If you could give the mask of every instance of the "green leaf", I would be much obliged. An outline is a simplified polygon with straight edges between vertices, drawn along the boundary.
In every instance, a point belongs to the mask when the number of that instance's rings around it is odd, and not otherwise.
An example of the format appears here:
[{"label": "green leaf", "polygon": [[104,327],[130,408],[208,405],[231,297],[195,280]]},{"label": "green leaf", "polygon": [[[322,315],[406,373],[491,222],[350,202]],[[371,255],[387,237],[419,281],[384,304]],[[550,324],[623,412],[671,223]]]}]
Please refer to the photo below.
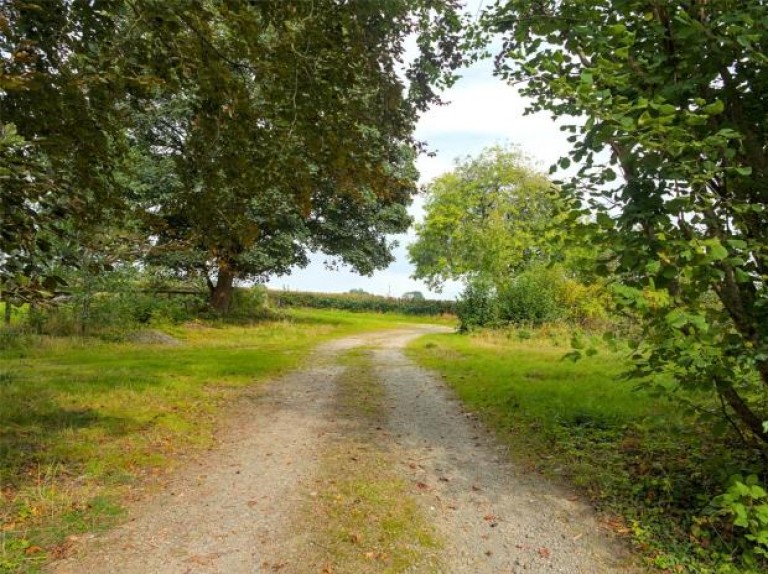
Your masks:
[{"label": "green leaf", "polygon": [[707,256],[710,261],[720,261],[726,259],[728,256],[728,250],[716,239],[712,239],[705,242],[708,248]]},{"label": "green leaf", "polygon": [[671,327],[675,329],[679,329],[688,324],[688,320],[687,316],[683,310],[679,309],[674,309],[666,315],[665,320],[667,324]]},{"label": "green leaf", "polygon": [[716,100],[716,101],[703,107],[702,110],[705,114],[710,115],[716,115],[720,114],[724,111],[725,107],[724,102],[720,100]]},{"label": "green leaf", "polygon": [[596,222],[602,227],[606,229],[613,229],[615,226],[615,221],[605,212],[599,212],[596,216]]}]

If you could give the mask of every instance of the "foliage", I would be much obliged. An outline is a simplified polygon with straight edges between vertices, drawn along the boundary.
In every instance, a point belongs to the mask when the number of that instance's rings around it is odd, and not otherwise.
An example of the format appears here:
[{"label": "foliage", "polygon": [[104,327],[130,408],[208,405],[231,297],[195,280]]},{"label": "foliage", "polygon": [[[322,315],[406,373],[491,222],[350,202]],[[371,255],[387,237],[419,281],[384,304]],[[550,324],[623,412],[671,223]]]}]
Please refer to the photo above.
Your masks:
[{"label": "foliage", "polygon": [[539,323],[564,319],[581,321],[606,317],[602,284],[582,271],[594,261],[594,253],[583,247],[566,247],[562,239],[562,215],[555,188],[544,176],[535,172],[518,149],[495,146],[487,149],[476,158],[467,158],[451,172],[440,177],[429,186],[424,223],[416,225],[417,240],[409,246],[410,259],[417,269],[413,275],[438,288],[446,279],[462,280],[467,284],[459,305],[461,330],[510,323]]},{"label": "foliage", "polygon": [[131,90],[131,78],[123,75],[120,62],[111,59],[112,54],[117,2],[106,0],[95,10],[89,3],[58,1],[48,3],[44,8],[33,2],[10,0],[0,4],[0,184],[0,214],[3,224],[0,234],[0,285],[5,297],[17,301],[38,299],[51,291],[62,279],[50,268],[59,258],[53,246],[56,239],[66,237],[71,228],[61,224],[74,218],[83,232],[111,211],[115,204],[115,190],[111,173],[122,142],[123,110],[119,103]]},{"label": "foliage", "polygon": [[[234,1],[225,3],[143,0],[101,0],[97,4],[57,0],[45,4],[12,0],[0,6],[0,168],[3,228],[0,237],[0,286],[4,298],[18,302],[46,297],[62,279],[49,267],[76,267],[79,261],[60,257],[57,242],[81,244],[94,226],[102,230],[118,221],[142,222],[143,237],[133,238],[159,262],[188,276],[208,276],[213,306],[222,312],[228,309],[236,279],[259,278],[305,262],[307,250],[321,250],[366,274],[392,260],[386,233],[405,230],[409,222],[405,208],[415,190],[414,154],[422,147],[411,137],[418,114],[438,99],[437,90],[452,83],[452,70],[461,63],[457,0],[400,0],[383,3],[351,3],[326,0],[304,3]],[[417,57],[404,64],[405,40],[416,38]]]},{"label": "foliage", "polygon": [[537,325],[565,318],[564,314],[565,310],[560,300],[565,291],[565,278],[561,269],[552,267],[534,266],[513,278],[503,289],[499,294],[499,316],[503,321],[517,324],[526,323]]},{"label": "foliage", "polygon": [[[538,329],[480,330],[467,336],[433,335],[414,342],[408,350],[420,363],[441,373],[471,411],[498,433],[516,463],[575,485],[597,510],[620,518],[608,521],[621,535],[630,536],[651,565],[674,572],[753,574],[765,571],[765,559],[756,553],[757,567],[751,567],[754,542],[742,534],[757,537],[764,526],[764,492],[754,478],[741,481],[750,486],[731,488],[729,498],[717,497],[727,488],[732,473],[755,474],[764,485],[767,479],[760,454],[740,447],[739,439],[732,427],[714,437],[690,410],[619,377],[628,362],[627,350],[620,341],[614,350],[594,340],[589,343],[600,351],[578,362],[562,360],[571,338],[589,339],[567,327],[548,325]],[[710,409],[718,407],[711,397],[687,390],[684,394],[691,401],[709,400]],[[746,513],[746,528],[733,525],[734,512]]]},{"label": "foliage", "polygon": [[569,272],[561,264],[549,265],[536,263],[509,279],[501,286],[497,287],[479,277],[470,278],[457,304],[457,314],[460,320],[460,330],[464,331],[479,327],[496,327],[510,324],[536,326],[551,322],[563,321],[584,327],[601,328],[616,322],[608,313],[610,303],[607,291],[602,283],[585,284],[571,277]]},{"label": "foliage", "polygon": [[260,284],[256,284],[247,288],[239,288],[235,290],[233,297],[231,318],[240,318],[252,320],[260,318],[265,318],[268,314],[267,306],[268,302],[268,293],[266,287]]},{"label": "foliage", "polygon": [[431,287],[438,287],[447,279],[461,280],[478,275],[498,286],[503,285],[511,275],[533,261],[548,260],[554,255],[545,239],[557,212],[552,196],[553,189],[547,178],[535,171],[518,149],[495,146],[485,150],[477,157],[458,161],[454,170],[437,178],[428,186],[424,222],[416,224],[417,240],[408,247],[411,262],[415,265],[414,277],[424,279]]},{"label": "foliage", "polygon": [[[170,266],[209,277],[212,307],[227,312],[235,279],[262,279],[271,274],[287,273],[292,265],[306,265],[308,250],[320,250],[366,274],[392,261],[386,234],[404,231],[410,223],[405,208],[416,189],[412,133],[418,109],[436,98],[429,86],[441,80],[456,47],[454,2],[395,2],[378,5],[324,1],[298,4],[285,2],[206,4],[180,14],[174,5],[152,5],[161,25],[146,25],[143,12],[125,24],[131,34],[160,43],[176,65],[155,71],[164,78],[173,76],[155,91],[152,108],[139,114],[136,141],[143,153],[135,179],[150,170],[138,204],[146,212],[151,234],[159,238],[152,255]],[[397,70],[407,34],[418,35],[421,54],[431,53],[429,66],[407,94]],[[447,34],[439,43],[430,38],[431,27],[440,23]],[[155,162],[172,167],[171,175],[151,169]],[[425,62],[418,59],[409,72],[416,73]]]},{"label": "foliage", "polygon": [[714,498],[712,502],[716,515],[727,517],[733,527],[740,529],[744,534],[736,539],[740,553],[748,567],[757,571],[768,557],[768,494],[756,475],[751,475],[745,478],[736,474],[732,479],[729,488],[722,494]]},{"label": "foliage", "polygon": [[636,355],[638,376],[665,372],[687,388],[713,389],[754,436],[768,442],[762,423],[768,416],[765,406],[755,399],[768,385],[768,323],[766,186],[768,167],[766,118],[768,114],[768,6],[762,1],[717,0],[705,2],[512,0],[498,4],[485,16],[486,27],[504,32],[504,48],[497,61],[500,75],[522,86],[521,93],[532,99],[530,110],[545,110],[557,117],[580,117],[583,121],[568,127],[573,147],[570,157],[560,160],[561,169],[578,162],[578,174],[565,190],[571,196],[573,221],[589,214],[584,242],[596,241],[606,248],[602,270],[619,276],[619,302],[644,324],[643,344]]},{"label": "foliage", "polygon": [[497,294],[494,287],[489,281],[477,277],[469,280],[466,285],[457,302],[456,311],[459,322],[459,330],[465,332],[478,327],[492,326],[497,325],[499,317]]},{"label": "foliage", "polygon": [[455,310],[455,303],[451,301],[418,299],[393,298],[362,293],[334,294],[290,291],[268,291],[268,297],[269,305],[275,307],[301,307],[321,309],[334,309],[361,312],[400,313],[407,315],[417,315],[432,316],[446,314],[453,314]]}]

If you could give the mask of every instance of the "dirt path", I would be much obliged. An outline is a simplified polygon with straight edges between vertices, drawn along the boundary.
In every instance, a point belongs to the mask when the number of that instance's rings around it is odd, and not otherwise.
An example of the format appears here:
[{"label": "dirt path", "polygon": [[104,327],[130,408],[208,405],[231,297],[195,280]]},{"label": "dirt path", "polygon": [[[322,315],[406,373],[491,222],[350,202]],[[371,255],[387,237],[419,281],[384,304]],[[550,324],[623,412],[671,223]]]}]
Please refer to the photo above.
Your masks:
[{"label": "dirt path", "polygon": [[[358,375],[343,359],[346,351],[363,346],[371,350],[362,376],[372,378],[383,391],[379,407],[384,410],[383,427],[376,426],[376,440],[387,448],[387,460],[396,461],[388,471],[402,477],[405,497],[415,500],[421,516],[437,534],[441,544],[434,559],[406,571],[416,572],[481,573],[559,572],[568,574],[629,572],[625,550],[601,531],[587,507],[538,477],[526,476],[508,464],[490,436],[467,415],[435,376],[417,367],[402,354],[408,340],[435,329],[416,327],[346,339],[322,346],[312,356],[308,368],[283,377],[242,401],[222,432],[218,447],[179,473],[163,493],[131,510],[129,522],[80,546],[72,556],[49,566],[54,573],[199,573],[253,574],[271,572],[355,574],[361,570],[333,562],[319,568],[308,558],[303,566],[302,555],[311,546],[317,524],[303,519],[328,474],[328,453],[342,445],[350,422],[339,416],[339,379]],[[390,562],[373,560],[367,571],[394,572]]]}]

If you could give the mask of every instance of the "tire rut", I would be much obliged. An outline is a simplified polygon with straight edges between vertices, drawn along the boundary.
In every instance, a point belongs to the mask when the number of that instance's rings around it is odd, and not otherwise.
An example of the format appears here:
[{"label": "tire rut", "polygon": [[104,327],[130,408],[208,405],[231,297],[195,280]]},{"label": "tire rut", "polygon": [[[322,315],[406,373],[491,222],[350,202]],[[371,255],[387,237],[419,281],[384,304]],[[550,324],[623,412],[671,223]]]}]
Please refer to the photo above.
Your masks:
[{"label": "tire rut", "polygon": [[[402,351],[409,340],[440,328],[414,327],[342,339],[319,347],[308,360],[309,367],[280,378],[245,395],[229,414],[216,447],[175,474],[161,493],[129,509],[129,521],[109,532],[78,543],[72,555],[51,564],[47,571],[60,574],[120,572],[124,574],[301,572],[301,548],[312,534],[301,531],[303,509],[317,484],[320,458],[345,432],[344,423],[336,420],[337,380],[345,371],[338,355],[361,345],[371,346],[373,373],[385,392],[383,403],[388,447],[399,462],[397,471],[409,485],[427,521],[433,524],[443,541],[439,571],[452,574],[515,573],[588,573],[633,572],[625,547],[601,531],[591,509],[540,478],[525,475],[508,463],[491,436],[467,415],[438,378],[413,364]],[[342,563],[331,570],[334,574],[346,573]]]}]

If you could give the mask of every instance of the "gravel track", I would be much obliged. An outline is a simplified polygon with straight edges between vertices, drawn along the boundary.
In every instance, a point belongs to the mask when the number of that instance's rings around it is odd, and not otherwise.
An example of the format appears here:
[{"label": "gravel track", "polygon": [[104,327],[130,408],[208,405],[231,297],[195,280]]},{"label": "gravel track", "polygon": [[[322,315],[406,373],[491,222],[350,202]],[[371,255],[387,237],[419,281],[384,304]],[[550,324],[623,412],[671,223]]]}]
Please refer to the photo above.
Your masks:
[{"label": "gravel track", "polygon": [[[452,574],[566,573],[571,574],[633,572],[625,547],[602,530],[588,507],[540,477],[527,475],[509,464],[493,439],[459,404],[436,376],[417,367],[403,355],[403,348],[410,339],[441,328],[417,327],[347,338],[319,347],[308,360],[308,367],[277,379],[245,396],[227,417],[216,447],[175,474],[163,492],[130,508],[128,522],[105,534],[78,542],[70,556],[51,564],[48,571],[59,574],[260,573],[301,570],[295,548],[301,548],[301,535],[295,533],[303,496],[315,482],[320,453],[345,428],[334,419],[335,381],[346,369],[337,361],[342,352],[363,345],[373,348],[374,373],[386,391],[385,405],[391,446],[428,520],[432,522],[443,540],[442,571]],[[344,573],[342,564],[332,574]]]}]

